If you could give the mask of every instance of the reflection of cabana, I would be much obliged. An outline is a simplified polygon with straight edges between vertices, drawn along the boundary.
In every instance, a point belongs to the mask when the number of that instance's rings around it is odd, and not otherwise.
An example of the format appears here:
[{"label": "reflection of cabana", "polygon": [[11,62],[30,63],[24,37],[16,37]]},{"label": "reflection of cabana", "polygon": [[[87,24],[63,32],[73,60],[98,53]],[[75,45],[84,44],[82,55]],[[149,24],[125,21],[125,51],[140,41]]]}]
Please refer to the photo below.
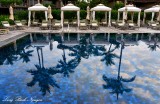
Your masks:
[{"label": "reflection of cabana", "polygon": [[109,12],[108,26],[111,26],[111,8],[108,7],[102,4],[100,4],[98,5],[95,7],[94,7],[91,9],[92,13],[93,20],[95,20],[95,11],[104,11],[105,13],[105,19],[107,23],[107,12]]},{"label": "reflection of cabana", "polygon": [[157,20],[160,21],[160,5],[155,5],[157,6],[154,6],[148,9],[145,9],[144,11],[143,24],[145,23],[146,13],[147,13],[151,12],[152,14],[151,22],[152,20],[152,23],[155,15],[155,13],[159,13]]},{"label": "reflection of cabana", "polygon": [[123,14],[123,24],[125,21],[126,18],[127,20],[127,16],[128,12],[131,12],[132,14],[131,18],[133,22],[134,12],[138,12],[138,16],[137,23],[139,27],[140,25],[140,17],[141,9],[133,6],[134,5],[126,5],[126,6],[119,9],[118,10],[118,22],[120,18],[120,12],[124,13]]},{"label": "reflection of cabana", "polygon": [[29,13],[28,14],[28,19],[29,17],[28,22],[28,26],[30,26],[31,22],[31,12],[33,12],[33,21],[35,18],[35,11],[44,11],[45,13],[45,18],[47,22],[48,18],[47,20],[47,14],[48,8],[39,3],[37,4],[36,4],[33,6],[28,8]]},{"label": "reflection of cabana", "polygon": [[77,11],[77,20],[78,26],[79,28],[79,24],[80,14],[80,8],[76,6],[74,6],[74,5],[70,3],[70,4],[65,5],[67,6],[61,7],[61,22],[62,28],[63,30],[63,26],[64,16],[64,11]]}]

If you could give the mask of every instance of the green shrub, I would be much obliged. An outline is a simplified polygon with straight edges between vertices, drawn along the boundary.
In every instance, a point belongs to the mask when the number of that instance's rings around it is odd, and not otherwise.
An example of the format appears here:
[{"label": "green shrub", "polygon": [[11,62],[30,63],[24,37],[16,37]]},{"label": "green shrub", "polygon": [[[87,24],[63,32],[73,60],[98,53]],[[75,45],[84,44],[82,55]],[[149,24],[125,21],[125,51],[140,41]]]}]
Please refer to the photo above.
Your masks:
[{"label": "green shrub", "polygon": [[15,3],[18,5],[22,4],[23,1],[21,0],[0,0],[0,2],[3,6],[7,6],[12,5]]},{"label": "green shrub", "polygon": [[114,7],[113,5],[113,10],[118,10],[120,8],[124,7],[124,3],[120,2],[121,3],[115,3]]},{"label": "green shrub", "polygon": [[118,16],[116,15],[118,15],[118,11],[116,10],[112,10],[111,13],[111,19],[117,20]]},{"label": "green shrub", "polygon": [[77,1],[79,2],[76,2],[76,6],[80,7],[81,10],[86,10],[88,5],[87,3],[83,1],[81,2]]},{"label": "green shrub", "polygon": [[25,20],[23,19],[27,20],[28,18],[28,11],[20,10],[18,12],[17,10],[14,14],[15,18],[15,20]]},{"label": "green shrub", "polygon": [[77,12],[75,11],[65,11],[64,14],[64,19],[68,19],[71,20],[77,18]]},{"label": "green shrub", "polygon": [[56,19],[60,20],[61,18],[61,11],[59,9],[56,9],[52,10],[53,19]]},{"label": "green shrub", "polygon": [[87,10],[81,10],[80,13],[80,19],[86,19],[87,12],[85,11]]},{"label": "green shrub", "polygon": [[2,25],[1,21],[7,21],[12,25],[14,25],[14,21],[9,19],[9,15],[0,15],[0,27],[2,27]]},{"label": "green shrub", "polygon": [[47,7],[50,5],[51,7],[55,7],[55,5],[51,3],[43,3],[44,6]]},{"label": "green shrub", "polygon": [[107,6],[108,1],[106,0],[93,0],[91,1],[90,2],[90,7],[92,8],[96,6],[101,3],[102,4],[106,5]]}]

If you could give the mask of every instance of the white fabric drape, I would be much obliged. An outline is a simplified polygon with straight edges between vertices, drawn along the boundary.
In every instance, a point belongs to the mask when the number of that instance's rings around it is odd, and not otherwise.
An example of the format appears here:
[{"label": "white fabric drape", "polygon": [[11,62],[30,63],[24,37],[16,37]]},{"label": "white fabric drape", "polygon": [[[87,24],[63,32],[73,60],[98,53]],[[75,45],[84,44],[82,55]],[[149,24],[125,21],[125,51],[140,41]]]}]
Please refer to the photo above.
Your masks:
[{"label": "white fabric drape", "polygon": [[156,12],[152,12],[152,16],[151,21],[153,22],[154,17],[155,13]]},{"label": "white fabric drape", "polygon": [[146,13],[144,12],[143,20],[143,24],[145,24]]},{"label": "white fabric drape", "polygon": [[64,13],[65,12],[61,11],[61,21],[62,31],[63,29],[63,23],[64,17]]},{"label": "white fabric drape", "polygon": [[140,28],[140,16],[141,12],[139,12],[138,15],[138,21],[137,22],[139,23],[137,23]]},{"label": "white fabric drape", "polygon": [[31,22],[31,11],[29,11],[28,14],[28,20],[29,18],[28,22],[28,26],[30,26]]},{"label": "white fabric drape", "polygon": [[109,19],[108,26],[111,26],[111,11],[109,11]]},{"label": "white fabric drape", "polygon": [[79,22],[80,18],[80,11],[77,11],[77,20],[78,26],[79,28],[80,20]]},{"label": "white fabric drape", "polygon": [[117,19],[119,22],[120,18],[120,12],[118,10],[118,17]]},{"label": "white fabric drape", "polygon": [[95,11],[93,11],[93,20],[95,20]]},{"label": "white fabric drape", "polygon": [[105,12],[105,20],[107,24],[107,12]]},{"label": "white fabric drape", "polygon": [[46,21],[48,21],[47,12],[46,10],[45,12],[45,17]]}]

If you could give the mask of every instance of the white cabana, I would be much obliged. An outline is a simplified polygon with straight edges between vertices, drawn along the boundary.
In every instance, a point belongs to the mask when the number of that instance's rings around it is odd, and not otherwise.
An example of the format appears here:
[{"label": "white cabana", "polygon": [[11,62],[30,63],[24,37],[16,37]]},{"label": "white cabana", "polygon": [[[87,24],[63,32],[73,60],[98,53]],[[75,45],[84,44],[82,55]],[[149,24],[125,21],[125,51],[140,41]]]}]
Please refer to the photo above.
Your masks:
[{"label": "white cabana", "polygon": [[141,9],[133,6],[134,5],[126,5],[126,6],[119,9],[118,10],[118,18],[117,19],[119,22],[120,18],[120,12],[124,13],[123,14],[123,24],[126,18],[127,20],[127,16],[128,12],[131,12],[132,14],[131,18],[133,22],[134,12],[138,12],[138,16],[137,23],[139,27],[140,25],[140,17]]},{"label": "white cabana", "polygon": [[70,3],[65,6],[61,7],[61,25],[63,30],[64,15],[64,11],[77,11],[77,23],[79,28],[80,15],[80,8]]},{"label": "white cabana", "polygon": [[35,11],[44,11],[45,15],[46,22],[48,20],[47,16],[48,8],[44,6],[38,2],[38,3],[33,6],[28,8],[28,12],[29,10],[28,15],[28,26],[30,26],[31,22],[31,12],[33,12],[33,19],[35,19]]},{"label": "white cabana", "polygon": [[[107,23],[108,21],[108,26],[111,26],[111,11],[112,9],[111,8],[106,6],[102,4],[100,4],[96,6],[91,9],[92,15],[92,19],[95,20],[95,12],[98,11],[104,11],[105,13],[105,19]],[[107,12],[109,12],[109,18],[107,22],[107,19]]]},{"label": "white cabana", "polygon": [[151,22],[152,21],[154,20],[155,13],[159,13],[157,19],[159,22],[160,20],[160,5],[156,5],[152,7],[144,10],[143,25],[145,23],[146,13],[147,13],[151,12],[152,14]]}]

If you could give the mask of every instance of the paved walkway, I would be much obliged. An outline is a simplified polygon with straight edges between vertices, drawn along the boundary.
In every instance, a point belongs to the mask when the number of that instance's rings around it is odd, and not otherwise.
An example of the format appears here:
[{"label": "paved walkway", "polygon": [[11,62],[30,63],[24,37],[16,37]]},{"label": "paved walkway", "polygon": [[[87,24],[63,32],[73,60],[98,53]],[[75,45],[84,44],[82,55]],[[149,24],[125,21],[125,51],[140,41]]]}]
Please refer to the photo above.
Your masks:
[{"label": "paved walkway", "polygon": [[160,33],[160,30],[153,30],[149,28],[146,28],[142,27],[138,29],[132,30],[120,30],[116,28],[112,27],[100,27],[100,29],[96,30],[80,30],[76,27],[70,27],[68,30],[68,27],[64,27],[63,31],[62,29],[56,30],[40,30],[40,28],[38,27],[28,27],[30,28],[26,28],[25,30],[18,30],[10,31],[8,34],[4,35],[0,35],[0,47],[2,47],[4,45],[14,41],[17,40],[17,39],[27,35],[29,33]]}]

